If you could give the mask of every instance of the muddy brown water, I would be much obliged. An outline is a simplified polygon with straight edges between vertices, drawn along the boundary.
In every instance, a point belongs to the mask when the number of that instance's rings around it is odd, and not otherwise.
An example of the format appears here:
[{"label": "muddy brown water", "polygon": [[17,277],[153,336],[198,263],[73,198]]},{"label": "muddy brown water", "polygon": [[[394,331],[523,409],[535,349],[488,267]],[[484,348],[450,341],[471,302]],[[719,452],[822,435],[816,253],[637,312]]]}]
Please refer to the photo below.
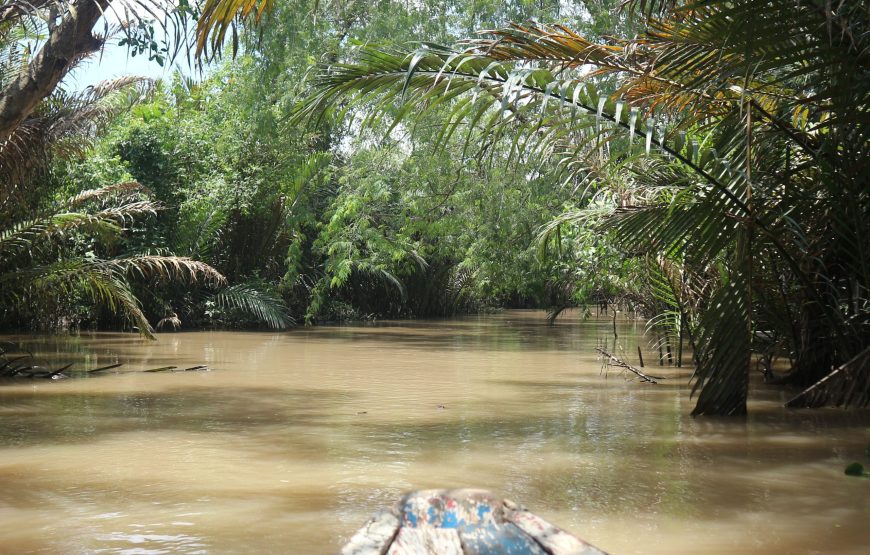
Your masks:
[{"label": "muddy brown water", "polygon": [[[787,411],[781,408],[785,393],[754,387],[749,419],[692,419],[686,370],[652,368],[669,378],[658,385],[640,384],[612,372],[604,376],[594,346],[613,333],[610,320],[583,320],[571,313],[549,328],[540,312],[515,311],[453,320],[299,329],[284,333],[208,332],[161,334],[157,343],[122,334],[20,338],[50,361],[72,361],[91,368],[121,360],[121,374],[60,382],[30,381],[0,386],[0,553],[333,553],[374,512],[412,488],[483,487],[519,502],[545,518],[612,553],[835,553],[870,553],[870,480],[844,476],[847,463],[866,460],[865,450],[870,443],[870,411]],[[628,354],[634,352],[643,325],[621,321],[618,340]],[[205,363],[213,369],[206,373],[144,373],[135,371],[170,364],[189,366]]]}]

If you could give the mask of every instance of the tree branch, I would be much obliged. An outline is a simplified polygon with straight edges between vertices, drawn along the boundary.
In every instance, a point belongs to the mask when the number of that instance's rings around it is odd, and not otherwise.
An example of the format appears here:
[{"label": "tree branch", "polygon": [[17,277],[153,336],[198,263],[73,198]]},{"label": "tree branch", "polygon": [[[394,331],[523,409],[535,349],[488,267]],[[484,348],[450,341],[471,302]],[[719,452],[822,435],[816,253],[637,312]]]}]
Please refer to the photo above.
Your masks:
[{"label": "tree branch", "polygon": [[630,371],[636,375],[643,381],[657,385],[658,381],[665,378],[658,376],[651,376],[646,374],[640,370],[616,357],[602,348],[596,347],[596,349],[606,360],[606,364],[616,366]]}]

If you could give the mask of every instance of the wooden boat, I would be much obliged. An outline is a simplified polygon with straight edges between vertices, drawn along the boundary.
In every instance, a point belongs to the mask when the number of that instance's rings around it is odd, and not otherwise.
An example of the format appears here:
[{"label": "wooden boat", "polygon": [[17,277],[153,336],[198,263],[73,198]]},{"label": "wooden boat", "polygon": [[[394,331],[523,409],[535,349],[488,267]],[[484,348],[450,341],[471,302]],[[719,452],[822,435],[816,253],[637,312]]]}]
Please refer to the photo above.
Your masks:
[{"label": "wooden boat", "polygon": [[342,555],[606,555],[602,551],[563,531],[511,501],[497,498],[485,490],[461,489],[457,490],[423,490],[406,494],[389,510],[381,511],[366,523],[341,550]]}]

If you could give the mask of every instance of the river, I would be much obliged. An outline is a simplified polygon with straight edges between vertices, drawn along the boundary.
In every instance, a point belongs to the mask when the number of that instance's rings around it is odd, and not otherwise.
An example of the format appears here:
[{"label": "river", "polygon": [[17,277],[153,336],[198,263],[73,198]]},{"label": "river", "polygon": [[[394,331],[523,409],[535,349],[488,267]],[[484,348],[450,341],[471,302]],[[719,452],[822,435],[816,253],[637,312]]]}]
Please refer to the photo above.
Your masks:
[{"label": "river", "polygon": [[[864,554],[870,547],[870,480],[845,476],[842,469],[851,461],[867,462],[865,450],[870,444],[870,411],[786,410],[784,392],[755,384],[748,419],[693,419],[687,369],[649,367],[655,355],[647,350],[647,368],[668,378],[655,386],[603,371],[593,347],[613,333],[611,321],[568,314],[550,328],[540,312],[510,311],[494,315],[439,321],[384,322],[373,325],[302,328],[283,333],[211,332],[163,333],[155,343],[131,335],[98,333],[67,337],[15,336],[54,365],[71,362],[83,369],[123,361],[118,373],[82,379],[28,381],[0,386],[0,553],[333,553],[375,511],[392,503],[404,491],[421,488],[480,487],[517,501],[543,517],[611,553]],[[621,320],[617,329],[624,352],[636,354],[642,324]],[[169,365],[184,367],[207,363],[210,372],[145,373],[140,370]]]}]

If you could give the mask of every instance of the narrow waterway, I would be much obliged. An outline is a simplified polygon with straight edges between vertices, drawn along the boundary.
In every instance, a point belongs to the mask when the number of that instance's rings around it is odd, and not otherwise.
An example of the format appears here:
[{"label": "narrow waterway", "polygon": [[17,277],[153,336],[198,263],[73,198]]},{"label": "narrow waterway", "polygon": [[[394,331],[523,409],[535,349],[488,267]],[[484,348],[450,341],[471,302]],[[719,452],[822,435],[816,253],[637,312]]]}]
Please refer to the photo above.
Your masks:
[{"label": "narrow waterway", "polygon": [[[865,460],[870,441],[870,411],[785,411],[782,392],[755,387],[749,419],[692,419],[686,369],[652,368],[669,378],[657,385],[640,384],[612,370],[605,376],[594,348],[605,336],[612,343],[612,322],[569,315],[550,328],[540,312],[520,311],[452,320],[301,329],[283,333],[208,332],[161,334],[157,343],[122,334],[97,334],[63,338],[17,337],[54,365],[73,361],[83,369],[123,361],[119,374],[64,381],[30,381],[0,385],[0,553],[332,553],[376,510],[392,503],[403,491],[422,488],[482,487],[517,501],[547,519],[612,553],[864,554],[870,547],[870,481],[843,475],[846,463]],[[618,327],[620,345],[634,356],[643,325],[623,321]],[[210,372],[142,373],[143,368],[208,364]]]}]

